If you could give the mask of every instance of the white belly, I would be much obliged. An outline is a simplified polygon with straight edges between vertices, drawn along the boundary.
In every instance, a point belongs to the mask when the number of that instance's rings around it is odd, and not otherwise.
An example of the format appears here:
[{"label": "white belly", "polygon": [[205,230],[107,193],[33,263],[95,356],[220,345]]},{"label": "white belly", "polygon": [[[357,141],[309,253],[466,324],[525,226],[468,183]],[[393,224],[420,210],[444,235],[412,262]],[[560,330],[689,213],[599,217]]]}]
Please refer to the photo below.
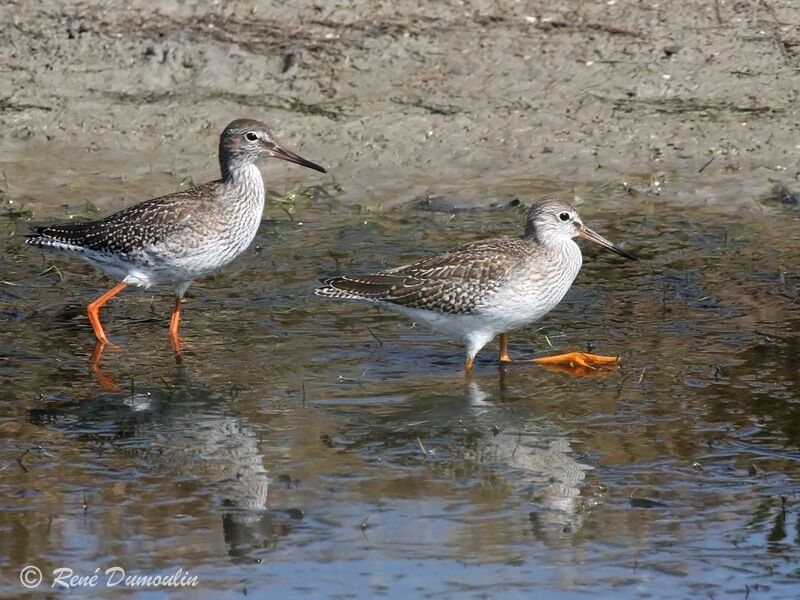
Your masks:
[{"label": "white belly", "polygon": [[[124,282],[147,287],[160,284],[172,284],[191,281],[208,275],[228,264],[245,251],[253,241],[260,224],[261,210],[253,210],[245,213],[233,222],[224,226],[222,236],[214,230],[203,236],[195,236],[189,244],[179,236],[164,241],[155,247],[146,249],[138,255],[134,264],[130,266]],[[236,232],[231,235],[224,235],[224,232]]]},{"label": "white belly", "polygon": [[570,287],[575,277],[567,277],[557,281],[543,281],[539,282],[519,281],[508,284],[499,289],[493,294],[487,297],[483,303],[475,312],[488,322],[493,323],[498,333],[518,329],[541,319],[559,304]]},{"label": "white belly", "polygon": [[571,241],[560,261],[544,272],[525,272],[524,269],[530,269],[530,265],[520,265],[520,272],[509,273],[506,282],[491,293],[486,295],[470,314],[445,314],[433,311],[410,308],[389,303],[380,303],[384,306],[453,339],[461,340],[466,344],[468,356],[473,357],[486,344],[499,334],[523,327],[539,320],[559,304],[571,286],[581,267],[580,249]]}]

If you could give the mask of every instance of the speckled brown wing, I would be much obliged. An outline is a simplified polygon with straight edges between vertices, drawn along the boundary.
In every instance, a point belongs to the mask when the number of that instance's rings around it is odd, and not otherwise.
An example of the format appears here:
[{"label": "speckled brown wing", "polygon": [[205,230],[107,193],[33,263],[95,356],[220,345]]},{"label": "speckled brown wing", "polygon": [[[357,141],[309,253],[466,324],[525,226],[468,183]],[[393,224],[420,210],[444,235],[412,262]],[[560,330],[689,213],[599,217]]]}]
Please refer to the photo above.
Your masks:
[{"label": "speckled brown wing", "polygon": [[411,264],[369,275],[351,275],[321,280],[324,286],[315,291],[321,296],[360,299],[393,303],[410,308],[430,310],[446,314],[469,314],[479,306],[483,298],[505,283],[507,274],[531,253],[530,244],[518,237],[471,243]]},{"label": "speckled brown wing", "polygon": [[191,189],[152,199],[127,208],[99,220],[78,223],[31,227],[32,233],[26,237],[26,243],[44,250],[63,250],[67,251],[84,250],[121,255],[127,255],[149,245],[155,244],[175,234],[198,209],[198,204],[203,203],[214,197],[214,188],[220,184],[217,180]]}]

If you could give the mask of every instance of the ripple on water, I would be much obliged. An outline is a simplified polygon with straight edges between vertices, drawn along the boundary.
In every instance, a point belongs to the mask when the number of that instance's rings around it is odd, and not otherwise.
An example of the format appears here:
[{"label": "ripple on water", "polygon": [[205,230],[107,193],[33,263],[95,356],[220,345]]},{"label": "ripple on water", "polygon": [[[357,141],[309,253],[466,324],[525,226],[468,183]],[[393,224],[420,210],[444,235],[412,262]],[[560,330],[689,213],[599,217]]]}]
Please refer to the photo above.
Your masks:
[{"label": "ripple on water", "polygon": [[[100,371],[121,390],[105,391],[86,363],[93,346],[82,305],[109,283],[82,265],[46,259],[21,248],[17,237],[0,236],[0,376],[3,382],[0,404],[0,560],[13,567],[31,562],[50,569],[63,563],[84,572],[118,561],[142,571],[187,567],[219,598],[266,587],[277,595],[314,594],[399,597],[430,595],[465,597],[598,594],[620,598],[743,595],[788,597],[797,586],[800,537],[794,484],[799,474],[797,278],[791,271],[799,249],[790,219],[766,219],[756,210],[731,211],[722,203],[685,208],[655,197],[577,184],[584,221],[646,259],[633,266],[587,248],[584,270],[562,305],[540,323],[511,336],[512,351],[519,356],[586,347],[623,356],[622,368],[605,377],[578,379],[528,366],[498,369],[492,345],[480,356],[472,383],[460,376],[463,348],[396,317],[356,304],[325,302],[308,295],[319,276],[399,264],[463,241],[520,230],[521,212],[500,202],[498,210],[434,212],[405,203],[386,211],[353,207],[382,205],[382,191],[297,203],[293,223],[272,206],[254,249],[224,272],[190,288],[185,313],[186,356],[177,367],[167,345],[168,293],[125,292],[103,311],[108,330],[119,347],[105,352]],[[518,180],[494,185],[493,202],[558,187],[556,183]],[[64,279],[41,273],[56,263]],[[9,579],[0,590],[18,592]]]}]

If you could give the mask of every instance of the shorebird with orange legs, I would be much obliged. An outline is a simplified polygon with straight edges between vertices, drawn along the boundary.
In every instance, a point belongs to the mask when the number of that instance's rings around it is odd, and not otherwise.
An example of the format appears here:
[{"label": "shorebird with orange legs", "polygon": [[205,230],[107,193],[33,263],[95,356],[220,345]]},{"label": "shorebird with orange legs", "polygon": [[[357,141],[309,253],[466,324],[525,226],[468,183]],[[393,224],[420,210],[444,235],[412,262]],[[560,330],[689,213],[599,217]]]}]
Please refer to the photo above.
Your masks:
[{"label": "shorebird with orange legs", "polygon": [[26,243],[44,251],[81,258],[120,282],[87,306],[87,314],[97,340],[91,363],[96,364],[108,340],[99,317],[99,309],[130,284],[149,288],[160,283],[173,286],[175,297],[169,330],[173,351],[180,356],[179,329],[182,299],[193,280],[210,274],[232,261],[250,245],[260,224],[265,198],[264,182],[256,163],[271,156],[325,173],[324,168],[283,148],[276,142],[267,126],[256,120],[242,119],[231,122],[221,134],[219,144],[220,179],[193,188],[143,202],[96,221],[34,227],[32,234],[27,236]]},{"label": "shorebird with orange legs", "polygon": [[618,357],[577,352],[513,362],[508,352],[508,332],[539,320],[558,305],[574,281],[582,265],[582,253],[574,238],[584,238],[631,260],[638,260],[635,256],[618,247],[583,224],[575,208],[564,200],[549,198],[534,203],[528,211],[524,234],[519,237],[504,238],[471,243],[411,264],[367,275],[349,275],[324,279],[315,293],[322,297],[360,300],[378,304],[451,337],[462,340],[466,346],[465,373],[470,374],[476,354],[496,336],[500,334],[500,363],[527,362],[586,370],[606,369],[617,365]]}]

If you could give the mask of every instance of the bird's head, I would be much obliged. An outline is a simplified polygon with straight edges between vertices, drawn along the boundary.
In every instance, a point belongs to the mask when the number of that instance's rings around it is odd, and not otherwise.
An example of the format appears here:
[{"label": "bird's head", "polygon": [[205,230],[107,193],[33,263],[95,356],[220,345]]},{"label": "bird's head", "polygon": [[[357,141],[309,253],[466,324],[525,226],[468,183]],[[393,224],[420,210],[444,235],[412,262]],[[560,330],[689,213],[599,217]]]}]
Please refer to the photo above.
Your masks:
[{"label": "bird's head", "polygon": [[283,148],[275,141],[269,128],[262,122],[250,119],[239,119],[230,123],[221,134],[219,148],[219,153],[223,174],[232,168],[255,163],[266,158],[274,157],[325,173],[326,169],[319,165]]},{"label": "bird's head", "polygon": [[631,260],[638,260],[638,258],[622,249],[589,228],[583,223],[576,209],[569,203],[563,200],[554,198],[546,198],[533,203],[528,212],[525,230],[525,237],[533,238],[544,245],[578,237],[591,241]]}]

